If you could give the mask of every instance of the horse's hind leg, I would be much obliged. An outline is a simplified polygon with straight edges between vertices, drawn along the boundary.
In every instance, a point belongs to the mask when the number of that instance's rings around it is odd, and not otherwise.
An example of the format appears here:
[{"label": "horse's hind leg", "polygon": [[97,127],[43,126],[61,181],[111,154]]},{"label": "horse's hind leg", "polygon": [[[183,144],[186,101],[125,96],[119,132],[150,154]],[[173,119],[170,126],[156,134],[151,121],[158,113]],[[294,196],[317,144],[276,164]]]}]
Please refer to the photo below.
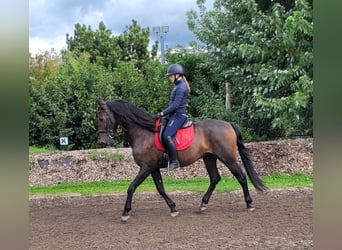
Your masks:
[{"label": "horse's hind leg", "polygon": [[216,163],[217,161],[217,157],[213,155],[209,154],[203,157],[204,162],[208,173],[210,178],[210,184],[207,191],[203,197],[202,200],[200,207],[200,211],[204,211],[205,210],[211,196],[216,187],[217,183],[221,180],[221,177],[218,171]]},{"label": "horse's hind leg", "polygon": [[169,207],[171,211],[171,216],[173,217],[177,216],[179,212],[175,209],[176,205],[169,197],[166,193],[164,187],[162,178],[159,167],[158,169],[154,170],[151,174],[156,187],[158,192],[164,199]]},{"label": "horse's hind leg", "polygon": [[239,166],[236,161],[230,161],[228,162],[224,162],[231,172],[236,178],[240,184],[243,190],[244,197],[247,207],[248,210],[252,211],[255,209],[251,206],[252,200],[252,199],[250,195],[247,183],[247,179],[245,174],[243,172]]}]

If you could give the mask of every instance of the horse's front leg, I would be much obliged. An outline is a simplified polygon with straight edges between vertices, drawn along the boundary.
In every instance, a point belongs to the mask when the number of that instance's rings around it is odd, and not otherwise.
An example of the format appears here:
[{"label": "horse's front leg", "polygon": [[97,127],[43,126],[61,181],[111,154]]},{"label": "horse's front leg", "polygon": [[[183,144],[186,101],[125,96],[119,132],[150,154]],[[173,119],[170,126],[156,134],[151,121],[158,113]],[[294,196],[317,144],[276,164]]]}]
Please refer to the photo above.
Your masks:
[{"label": "horse's front leg", "polygon": [[141,166],[139,171],[137,175],[133,181],[131,183],[128,188],[127,193],[126,203],[125,204],[123,213],[121,218],[125,223],[129,218],[130,217],[129,213],[131,210],[131,206],[133,195],[138,186],[147,178],[150,173],[150,171],[148,167]]},{"label": "horse's front leg", "polygon": [[158,192],[164,199],[169,207],[171,211],[171,216],[173,217],[177,216],[179,212],[176,209],[176,204],[170,198],[166,193],[164,187],[162,177],[160,171],[160,169],[159,168],[151,172],[152,177]]}]

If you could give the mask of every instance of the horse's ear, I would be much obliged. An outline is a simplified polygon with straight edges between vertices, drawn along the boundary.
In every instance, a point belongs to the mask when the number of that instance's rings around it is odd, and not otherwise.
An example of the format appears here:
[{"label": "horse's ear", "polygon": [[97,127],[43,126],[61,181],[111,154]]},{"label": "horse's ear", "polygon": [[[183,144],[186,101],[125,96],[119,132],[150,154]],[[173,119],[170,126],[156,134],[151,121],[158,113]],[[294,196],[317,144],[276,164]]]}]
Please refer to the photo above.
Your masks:
[{"label": "horse's ear", "polygon": [[104,100],[100,99],[96,101],[98,102],[97,103],[99,107],[100,107],[106,104],[106,102]]}]

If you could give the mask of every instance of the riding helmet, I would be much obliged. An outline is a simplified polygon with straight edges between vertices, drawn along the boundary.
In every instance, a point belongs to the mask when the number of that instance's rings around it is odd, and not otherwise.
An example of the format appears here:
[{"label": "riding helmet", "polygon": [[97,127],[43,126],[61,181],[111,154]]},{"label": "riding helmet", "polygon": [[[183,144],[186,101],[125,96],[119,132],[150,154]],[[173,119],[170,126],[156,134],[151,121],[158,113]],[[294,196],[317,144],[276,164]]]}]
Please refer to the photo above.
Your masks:
[{"label": "riding helmet", "polygon": [[184,72],[183,67],[179,64],[173,64],[168,67],[166,76],[168,76],[176,74],[184,75]]}]

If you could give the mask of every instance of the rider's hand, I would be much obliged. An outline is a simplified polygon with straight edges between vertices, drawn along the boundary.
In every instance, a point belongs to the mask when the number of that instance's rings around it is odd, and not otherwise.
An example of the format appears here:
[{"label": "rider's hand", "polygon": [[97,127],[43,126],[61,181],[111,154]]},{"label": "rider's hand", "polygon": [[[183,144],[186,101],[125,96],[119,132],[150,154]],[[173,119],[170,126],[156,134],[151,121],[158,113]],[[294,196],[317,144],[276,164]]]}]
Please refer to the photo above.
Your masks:
[{"label": "rider's hand", "polygon": [[163,116],[163,112],[160,112],[158,113],[154,115],[153,114],[153,119],[156,120],[162,117]]}]

